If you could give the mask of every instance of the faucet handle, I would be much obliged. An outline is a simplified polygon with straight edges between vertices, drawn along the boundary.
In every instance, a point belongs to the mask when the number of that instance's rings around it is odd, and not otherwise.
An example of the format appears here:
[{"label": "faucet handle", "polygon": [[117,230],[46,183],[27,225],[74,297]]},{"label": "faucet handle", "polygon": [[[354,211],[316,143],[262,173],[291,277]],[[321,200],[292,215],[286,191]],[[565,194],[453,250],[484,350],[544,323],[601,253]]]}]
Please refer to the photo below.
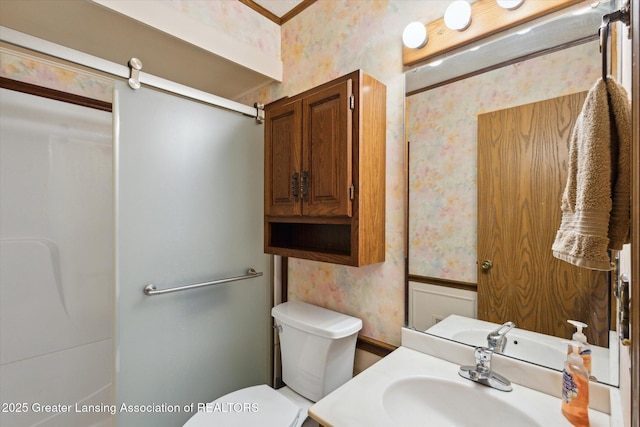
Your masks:
[{"label": "faucet handle", "polygon": [[492,356],[494,352],[490,349],[485,347],[477,347],[475,350],[476,368],[479,373],[486,373],[491,371],[491,364]]},{"label": "faucet handle", "polygon": [[513,322],[509,321],[500,326],[493,331],[489,333],[488,337],[489,339],[493,339],[500,338],[504,336],[512,329],[517,325]]},{"label": "faucet handle", "polygon": [[503,352],[507,342],[506,338],[506,334],[512,329],[516,326],[514,322],[506,322],[488,334],[487,339],[489,349],[499,352]]},{"label": "faucet handle", "polygon": [[477,347],[475,350],[476,366],[461,366],[459,370],[459,375],[465,378],[502,391],[511,391],[512,387],[510,381],[506,378],[495,372],[491,371],[491,360],[494,353],[491,349],[484,347]]}]

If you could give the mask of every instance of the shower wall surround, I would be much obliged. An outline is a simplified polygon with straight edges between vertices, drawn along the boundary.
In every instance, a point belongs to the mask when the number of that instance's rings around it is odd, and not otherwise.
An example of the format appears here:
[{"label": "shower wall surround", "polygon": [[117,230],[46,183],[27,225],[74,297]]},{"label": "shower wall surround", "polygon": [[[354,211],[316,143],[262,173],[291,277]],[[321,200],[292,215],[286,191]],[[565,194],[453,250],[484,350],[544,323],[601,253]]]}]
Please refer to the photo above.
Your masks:
[{"label": "shower wall surround", "polygon": [[[90,404],[110,403],[112,396],[112,343],[111,339],[113,242],[111,114],[104,112],[8,91],[2,95],[2,162],[2,190],[0,235],[2,275],[1,280],[1,317],[0,398],[2,402],[37,402],[57,404],[63,401]],[[0,47],[0,76],[15,80],[111,103],[113,83],[105,78],[20,52]],[[18,418],[12,413],[0,413],[0,425],[30,425],[39,421],[46,425],[109,426],[112,414],[104,413],[73,416],[32,412]],[[30,116],[40,122],[37,126],[16,116],[14,108],[26,108]],[[77,233],[96,240],[91,244]],[[69,118],[76,116],[76,125],[70,125]]]},{"label": "shower wall surround", "polygon": [[16,426],[38,425],[47,426],[59,425],[78,426],[111,424],[109,412],[77,414],[54,413],[44,410],[39,412],[40,405],[81,405],[110,404],[112,396],[112,340],[113,244],[112,125],[110,113],[0,88],[0,317],[0,400],[4,405],[24,401],[28,406],[22,412],[3,407],[0,417],[0,424]]}]

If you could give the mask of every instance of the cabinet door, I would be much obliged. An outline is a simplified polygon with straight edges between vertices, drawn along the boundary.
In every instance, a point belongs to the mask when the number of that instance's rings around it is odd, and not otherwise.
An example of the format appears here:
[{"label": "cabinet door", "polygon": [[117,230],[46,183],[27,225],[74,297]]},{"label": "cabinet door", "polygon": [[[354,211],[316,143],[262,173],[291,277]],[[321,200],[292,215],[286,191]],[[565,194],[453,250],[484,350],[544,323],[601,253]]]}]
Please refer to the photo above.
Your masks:
[{"label": "cabinet door", "polygon": [[265,116],[265,215],[301,215],[301,203],[299,202],[301,153],[302,101],[297,101],[272,109],[266,109]]},{"label": "cabinet door", "polygon": [[308,216],[351,216],[352,206],[350,195],[350,188],[352,184],[352,114],[350,98],[352,94],[352,80],[351,79],[321,90],[303,99],[303,166],[301,179],[306,182],[303,192],[303,215]]}]

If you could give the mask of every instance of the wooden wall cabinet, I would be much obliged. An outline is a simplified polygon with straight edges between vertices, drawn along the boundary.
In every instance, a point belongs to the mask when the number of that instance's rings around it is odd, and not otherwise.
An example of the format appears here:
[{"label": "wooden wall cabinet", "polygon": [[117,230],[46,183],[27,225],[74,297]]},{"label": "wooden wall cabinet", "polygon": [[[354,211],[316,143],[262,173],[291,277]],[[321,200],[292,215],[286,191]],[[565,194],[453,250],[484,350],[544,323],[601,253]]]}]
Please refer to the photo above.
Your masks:
[{"label": "wooden wall cabinet", "polygon": [[265,106],[265,253],[356,266],[383,262],[385,255],[385,169],[386,139],[386,86],[361,71],[356,71],[295,96],[281,99]]}]

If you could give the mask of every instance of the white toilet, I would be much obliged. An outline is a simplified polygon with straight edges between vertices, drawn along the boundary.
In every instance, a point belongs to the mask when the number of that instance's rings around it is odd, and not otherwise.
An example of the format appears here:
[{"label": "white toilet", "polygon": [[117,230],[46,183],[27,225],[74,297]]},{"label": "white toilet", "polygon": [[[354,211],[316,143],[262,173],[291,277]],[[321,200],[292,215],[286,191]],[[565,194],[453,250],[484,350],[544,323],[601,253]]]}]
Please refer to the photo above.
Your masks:
[{"label": "white toilet", "polygon": [[362,327],[362,320],[353,317],[298,301],[292,301],[278,305],[271,310],[279,333],[282,364],[282,379],[287,386],[276,390],[266,385],[248,387],[228,394],[210,403],[207,410],[199,412],[191,417],[183,427],[223,426],[298,427],[302,425],[307,417],[307,411],[310,406],[352,378],[357,333]]}]

